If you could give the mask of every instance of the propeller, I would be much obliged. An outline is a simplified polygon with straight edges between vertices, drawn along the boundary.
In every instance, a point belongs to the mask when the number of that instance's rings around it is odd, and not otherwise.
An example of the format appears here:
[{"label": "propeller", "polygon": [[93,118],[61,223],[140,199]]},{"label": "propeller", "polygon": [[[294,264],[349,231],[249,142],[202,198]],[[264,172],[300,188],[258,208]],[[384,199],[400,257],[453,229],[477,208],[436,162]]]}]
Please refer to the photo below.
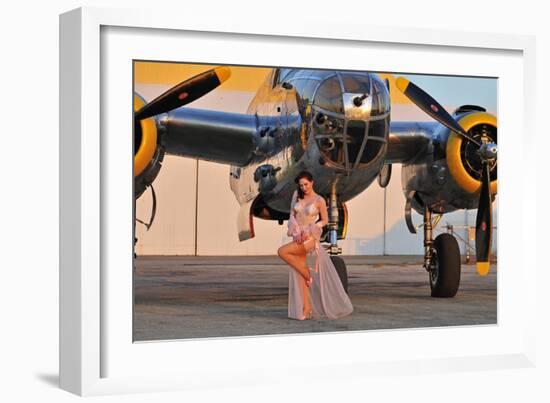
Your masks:
[{"label": "propeller", "polygon": [[490,264],[489,259],[491,247],[492,223],[492,211],[490,191],[490,168],[487,161],[482,161],[482,179],[481,190],[478,204],[478,208],[476,220],[476,266],[477,270],[480,275],[486,275],[489,271]]},{"label": "propeller", "polygon": [[[205,95],[217,87],[231,76],[230,68],[222,66],[206,71],[178,84],[139,109],[134,115],[134,125],[143,124],[142,120],[146,119],[159,114],[168,112],[181,106],[188,104]],[[154,154],[154,149],[151,154],[137,160],[134,165],[134,175],[140,175],[148,164],[150,159]],[[151,218],[148,225],[139,220],[149,229],[152,224],[155,217],[156,207],[156,198],[154,190],[150,182],[147,186],[151,185],[153,200],[153,205]],[[156,139],[154,144],[156,147]]]},{"label": "propeller", "polygon": [[397,88],[402,92],[415,104],[422,110],[434,119],[446,127],[462,136],[467,141],[471,142],[479,147],[478,154],[482,163],[482,173],[481,184],[476,221],[476,269],[480,275],[485,275],[489,272],[492,231],[492,209],[490,189],[490,167],[489,162],[496,159],[497,146],[493,143],[480,142],[471,137],[449,113],[434,99],[422,89],[403,77],[399,77],[396,81]]},{"label": "propeller", "polygon": [[402,92],[414,103],[421,109],[435,120],[442,124],[451,130],[458,133],[468,140],[477,145],[482,146],[479,142],[468,135],[466,132],[450,114],[433,98],[419,87],[403,77],[399,77],[396,81],[397,88]]},{"label": "propeller", "polygon": [[159,114],[168,112],[179,107],[194,101],[213,90],[230,77],[232,71],[227,67],[224,66],[206,71],[180,83],[159,96],[149,103],[143,106],[140,110],[135,113],[136,122]]}]

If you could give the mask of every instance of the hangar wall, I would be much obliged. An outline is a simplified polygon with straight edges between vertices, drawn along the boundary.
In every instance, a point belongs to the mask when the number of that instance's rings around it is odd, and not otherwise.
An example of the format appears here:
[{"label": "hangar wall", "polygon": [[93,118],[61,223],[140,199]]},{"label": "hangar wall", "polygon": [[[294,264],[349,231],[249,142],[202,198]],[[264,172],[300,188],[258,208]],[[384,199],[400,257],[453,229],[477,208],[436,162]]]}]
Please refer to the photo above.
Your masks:
[{"label": "hangar wall", "polygon": [[[142,255],[275,255],[278,246],[290,240],[286,236],[286,225],[280,226],[277,222],[254,219],[256,238],[239,243],[237,232],[237,216],[239,206],[229,186],[229,166],[180,157],[166,156],[161,171],[154,184],[157,197],[157,214],[153,225],[148,232],[143,224],[137,224],[136,233],[138,240],[135,253]],[[391,181],[387,189],[381,189],[376,182],[354,199],[347,203],[349,214],[349,225],[347,239],[339,243],[345,255],[423,255],[423,238],[421,228],[416,235],[410,234],[405,224],[404,215],[405,198],[401,189],[401,166],[395,165]],[[252,92],[218,90],[192,103],[195,108],[205,107],[233,112],[243,112],[253,96]],[[447,224],[457,226],[456,234],[467,240],[467,231],[464,226],[475,225],[475,211],[460,211],[445,215],[435,233],[443,232]],[[151,210],[151,195],[149,190],[137,201],[136,213],[139,220],[148,221]],[[136,91],[149,100],[165,90],[166,86],[155,84],[136,84]],[[398,121],[410,119],[407,109],[392,108],[392,116],[397,116]],[[421,216],[413,212],[413,220],[416,225],[421,224]],[[497,226],[498,208],[494,202],[494,225]],[[495,230],[493,241],[493,253],[497,253],[497,239]],[[463,255],[466,249],[463,242],[459,242]]]},{"label": "hangar wall", "polygon": [[[154,224],[148,232],[142,224],[137,225],[136,232],[138,239],[136,254],[142,255],[275,255],[278,246],[290,240],[286,236],[286,223],[281,226],[276,222],[254,218],[256,237],[240,243],[237,234],[237,224],[238,204],[229,188],[229,166],[207,162],[168,156],[165,160],[165,164],[154,185],[157,193],[157,214]],[[376,182],[360,195],[347,203],[349,214],[348,237],[339,243],[345,255],[423,255],[423,244],[422,227],[415,236],[409,233],[404,220],[405,199],[401,190],[400,167],[395,166],[391,183],[386,189],[381,189]],[[445,215],[436,230],[436,234],[446,231],[446,224],[454,225],[457,236],[467,240],[466,225],[475,226],[475,210],[457,212]],[[137,201],[137,216],[145,222],[148,218],[151,210],[151,194],[149,190]],[[421,216],[413,212],[413,220],[416,225],[421,224]],[[496,253],[497,240],[495,231],[492,253]],[[465,252],[465,243],[459,242],[463,255]],[[497,209],[495,209],[495,227],[497,218]]]}]

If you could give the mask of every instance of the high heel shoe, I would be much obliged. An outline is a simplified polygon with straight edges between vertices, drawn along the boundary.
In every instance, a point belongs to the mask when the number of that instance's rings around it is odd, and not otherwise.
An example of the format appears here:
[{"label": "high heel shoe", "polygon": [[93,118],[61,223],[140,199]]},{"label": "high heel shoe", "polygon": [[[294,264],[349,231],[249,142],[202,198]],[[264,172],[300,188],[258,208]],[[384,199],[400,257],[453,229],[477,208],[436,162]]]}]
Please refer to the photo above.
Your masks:
[{"label": "high heel shoe", "polygon": [[309,320],[313,319],[313,313],[311,309],[307,314],[305,314],[297,320],[303,321],[304,320]]}]

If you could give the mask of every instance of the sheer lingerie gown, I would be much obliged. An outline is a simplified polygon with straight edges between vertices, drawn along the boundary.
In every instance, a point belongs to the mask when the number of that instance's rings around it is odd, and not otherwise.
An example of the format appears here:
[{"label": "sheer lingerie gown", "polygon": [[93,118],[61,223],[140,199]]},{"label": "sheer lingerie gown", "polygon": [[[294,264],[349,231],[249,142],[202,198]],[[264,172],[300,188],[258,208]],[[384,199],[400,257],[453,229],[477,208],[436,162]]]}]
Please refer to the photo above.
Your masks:
[{"label": "sheer lingerie gown", "polygon": [[[307,263],[313,277],[313,282],[309,289],[309,295],[312,311],[312,317],[316,319],[323,318],[334,319],[348,315],[354,310],[352,304],[342,285],[336,270],[328,254],[320,244],[321,228],[316,223],[319,213],[316,203],[321,196],[316,196],[310,203],[297,198],[295,193],[291,207],[291,212],[288,224],[288,235],[293,236],[305,232],[309,238],[304,242],[307,252]],[[296,319],[304,319],[302,285],[306,280],[295,270],[291,268],[289,272],[289,286],[288,317]]]}]

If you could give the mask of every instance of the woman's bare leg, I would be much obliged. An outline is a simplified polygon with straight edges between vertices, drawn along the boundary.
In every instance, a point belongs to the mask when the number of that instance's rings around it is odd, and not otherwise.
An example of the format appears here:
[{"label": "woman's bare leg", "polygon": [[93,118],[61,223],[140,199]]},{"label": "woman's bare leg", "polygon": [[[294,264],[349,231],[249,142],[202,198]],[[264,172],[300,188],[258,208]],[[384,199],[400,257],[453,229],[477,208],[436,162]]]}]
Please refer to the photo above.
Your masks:
[{"label": "woman's bare leg", "polygon": [[303,303],[303,314],[305,319],[307,319],[307,316],[310,314],[311,308],[309,297],[309,288],[307,285],[305,280],[304,280],[300,282],[300,286],[302,287],[302,295],[304,296]]},{"label": "woman's bare leg", "polygon": [[306,262],[306,251],[303,245],[295,242],[291,242],[280,247],[278,251],[278,255],[294,269],[307,281],[310,277],[309,269]]},{"label": "woman's bare leg", "polygon": [[306,258],[306,251],[304,246],[295,242],[291,242],[279,248],[278,255],[294,269],[300,274],[303,279],[300,281],[300,285],[303,297],[303,314],[306,319],[311,310],[311,307],[309,299],[309,288],[305,281],[309,280],[311,275],[308,268]]},{"label": "woman's bare leg", "polygon": [[306,275],[308,276],[306,277],[304,277],[302,273],[302,277],[307,281],[308,280],[310,276],[309,269],[307,265],[306,256],[305,252],[304,254],[297,255],[295,256],[296,260],[297,261],[299,266],[306,269],[307,271]]},{"label": "woman's bare leg", "polygon": [[300,282],[300,285],[302,289],[302,295],[304,296],[303,305],[303,312],[305,319],[310,314],[311,308],[309,297],[309,288],[306,282],[310,278],[311,274],[307,265],[306,254],[297,256],[300,262],[302,267],[306,267],[308,278]]}]

